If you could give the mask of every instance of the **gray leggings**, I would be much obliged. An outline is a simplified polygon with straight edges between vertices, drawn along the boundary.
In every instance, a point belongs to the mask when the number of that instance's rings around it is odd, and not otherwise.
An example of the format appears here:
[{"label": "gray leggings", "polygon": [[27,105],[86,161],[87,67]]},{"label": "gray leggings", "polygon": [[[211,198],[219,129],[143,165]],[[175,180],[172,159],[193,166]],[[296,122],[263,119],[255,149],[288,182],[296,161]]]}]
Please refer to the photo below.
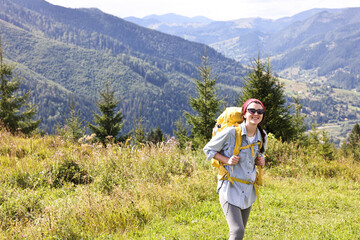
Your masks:
[{"label": "gray leggings", "polygon": [[238,207],[235,206],[230,204],[223,198],[221,194],[220,195],[220,202],[228,224],[230,232],[230,235],[229,240],[239,240],[243,239],[246,225],[250,213],[251,207],[248,208],[243,210]]}]

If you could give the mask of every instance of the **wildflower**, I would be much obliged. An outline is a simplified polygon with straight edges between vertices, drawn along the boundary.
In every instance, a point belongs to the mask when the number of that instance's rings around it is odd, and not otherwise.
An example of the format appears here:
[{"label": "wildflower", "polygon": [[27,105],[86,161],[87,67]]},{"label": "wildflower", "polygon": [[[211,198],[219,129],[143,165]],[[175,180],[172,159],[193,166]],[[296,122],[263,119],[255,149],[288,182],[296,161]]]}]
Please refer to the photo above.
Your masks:
[{"label": "wildflower", "polygon": [[86,136],[85,139],[85,141],[89,141],[93,140],[93,137],[91,136]]},{"label": "wildflower", "polygon": [[78,143],[82,143],[84,141],[85,137],[85,136],[78,139]]}]

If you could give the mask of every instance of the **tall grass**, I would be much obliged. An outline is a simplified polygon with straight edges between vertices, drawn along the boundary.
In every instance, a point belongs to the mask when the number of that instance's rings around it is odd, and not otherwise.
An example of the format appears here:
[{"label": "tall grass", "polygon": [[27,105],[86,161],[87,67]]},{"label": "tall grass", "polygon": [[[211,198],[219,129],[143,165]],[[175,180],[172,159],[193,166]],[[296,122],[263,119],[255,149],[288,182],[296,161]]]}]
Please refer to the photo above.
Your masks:
[{"label": "tall grass", "polygon": [[[77,143],[67,141],[57,136],[25,138],[2,131],[0,135],[0,239],[197,239],[226,239],[228,234],[226,222],[222,214],[215,191],[216,185],[216,172],[205,159],[201,150],[181,149],[172,144],[133,146],[110,144],[105,148],[100,145],[88,142]],[[284,143],[270,138],[267,155],[268,165],[264,172],[265,184],[260,190],[260,200],[263,206],[261,210],[254,204],[246,234],[247,239],[353,239],[359,235],[359,193],[360,169],[359,162],[349,156],[342,156],[336,152],[333,160],[329,160],[320,155],[317,150],[290,143]]]}]

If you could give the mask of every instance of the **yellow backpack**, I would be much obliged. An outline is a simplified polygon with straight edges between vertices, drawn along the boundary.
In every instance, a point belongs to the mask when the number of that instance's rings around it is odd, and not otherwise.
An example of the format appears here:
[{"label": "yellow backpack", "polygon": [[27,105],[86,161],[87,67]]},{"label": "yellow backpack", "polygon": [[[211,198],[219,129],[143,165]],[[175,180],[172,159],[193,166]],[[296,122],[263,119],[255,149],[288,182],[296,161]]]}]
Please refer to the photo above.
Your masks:
[{"label": "yellow backpack", "polygon": [[[251,145],[241,146],[242,140],[241,129],[240,125],[243,121],[243,117],[242,108],[238,107],[227,107],[221,114],[217,119],[217,121],[213,129],[212,134],[213,137],[220,132],[226,128],[231,126],[235,127],[236,133],[236,141],[234,150],[233,155],[238,155],[241,150],[244,149],[251,148],[253,156],[255,155],[253,146],[259,145],[260,150],[263,144],[263,140],[260,142],[249,144]],[[232,177],[231,175],[224,166],[226,165],[215,159],[212,159],[212,166],[218,169],[218,180],[228,180],[234,185],[233,181],[240,182],[246,184],[254,184],[255,189],[259,206],[260,206],[259,201],[258,186],[262,186],[262,171],[261,166],[257,166],[257,174],[256,181],[253,183]]]}]

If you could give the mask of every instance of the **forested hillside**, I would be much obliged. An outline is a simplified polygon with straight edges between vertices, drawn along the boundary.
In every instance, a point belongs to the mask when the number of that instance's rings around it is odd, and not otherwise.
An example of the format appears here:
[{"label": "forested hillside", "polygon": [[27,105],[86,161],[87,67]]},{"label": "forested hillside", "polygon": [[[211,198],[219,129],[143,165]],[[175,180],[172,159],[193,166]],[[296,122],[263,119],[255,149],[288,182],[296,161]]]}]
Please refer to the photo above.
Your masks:
[{"label": "forested hillside", "polygon": [[218,78],[220,98],[226,88],[228,102],[234,102],[237,95],[235,89],[241,85],[244,68],[237,62],[227,58],[210,47],[141,27],[95,9],[69,9],[52,5],[42,0],[5,0],[0,2],[0,23],[4,54],[7,59],[16,66],[16,71],[23,77],[23,89],[31,89],[33,102],[39,107],[39,116],[42,120],[41,128],[48,132],[54,131],[54,124],[63,120],[69,110],[67,104],[70,100],[71,94],[75,96],[79,108],[87,122],[92,120],[92,111],[97,110],[94,106],[99,91],[105,87],[105,83],[109,82],[116,95],[121,101],[119,105],[126,119],[124,132],[131,130],[134,119],[139,118],[140,110],[147,128],[159,126],[167,133],[172,133],[173,123],[183,114],[183,110],[191,111],[187,103],[189,95],[194,94],[193,79],[199,77],[197,68],[201,63],[201,58],[206,52],[214,76]]}]

